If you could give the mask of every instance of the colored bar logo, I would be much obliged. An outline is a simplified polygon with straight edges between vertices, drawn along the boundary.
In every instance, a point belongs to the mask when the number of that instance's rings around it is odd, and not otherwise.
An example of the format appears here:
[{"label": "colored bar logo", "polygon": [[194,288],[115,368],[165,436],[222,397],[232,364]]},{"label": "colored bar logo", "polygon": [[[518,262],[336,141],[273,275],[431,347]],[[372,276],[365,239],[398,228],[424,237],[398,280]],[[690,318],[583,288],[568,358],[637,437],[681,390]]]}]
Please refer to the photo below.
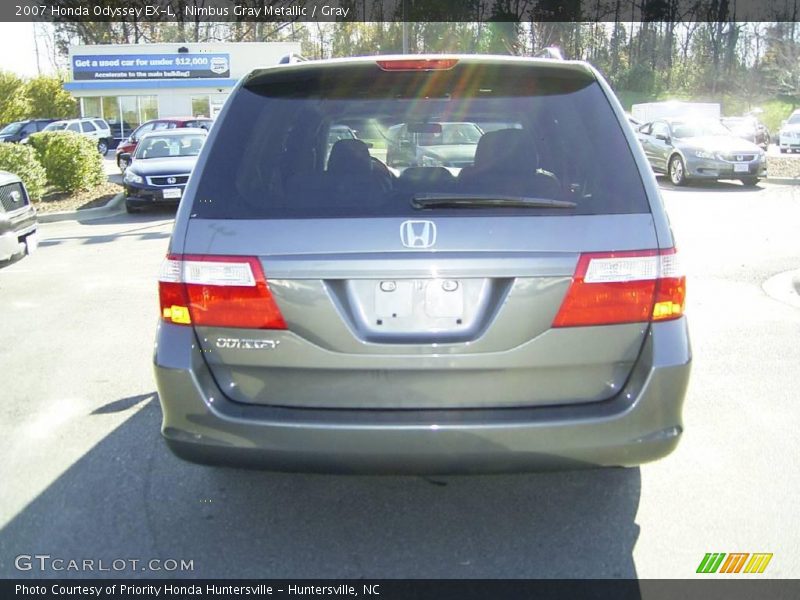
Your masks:
[{"label": "colored bar logo", "polygon": [[735,574],[741,573],[756,574],[764,573],[767,566],[773,557],[773,553],[706,553],[696,571],[697,573],[708,574],[718,573]]}]

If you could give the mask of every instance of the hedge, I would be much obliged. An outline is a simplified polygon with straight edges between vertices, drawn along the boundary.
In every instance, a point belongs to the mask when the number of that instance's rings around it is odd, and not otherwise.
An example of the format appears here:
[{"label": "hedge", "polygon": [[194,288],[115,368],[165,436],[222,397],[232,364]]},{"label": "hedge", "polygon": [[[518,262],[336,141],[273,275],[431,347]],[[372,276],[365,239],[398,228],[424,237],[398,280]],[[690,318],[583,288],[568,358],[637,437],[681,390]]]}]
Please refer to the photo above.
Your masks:
[{"label": "hedge", "polygon": [[33,134],[28,138],[46,172],[48,183],[58,189],[68,192],[91,188],[104,182],[106,178],[104,172],[102,158],[97,149],[97,142],[91,138],[72,132],[54,131]]},{"label": "hedge", "polygon": [[26,187],[29,197],[33,200],[39,200],[45,192],[46,180],[46,172],[33,148],[22,144],[0,143],[0,170],[8,171],[20,177]]}]

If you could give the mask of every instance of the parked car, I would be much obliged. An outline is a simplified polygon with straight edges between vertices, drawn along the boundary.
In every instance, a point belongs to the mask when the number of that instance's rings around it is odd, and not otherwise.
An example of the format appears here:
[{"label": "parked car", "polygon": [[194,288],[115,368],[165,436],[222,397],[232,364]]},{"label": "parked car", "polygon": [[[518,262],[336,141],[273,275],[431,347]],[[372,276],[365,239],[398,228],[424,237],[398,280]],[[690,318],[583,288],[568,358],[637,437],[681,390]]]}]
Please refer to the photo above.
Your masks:
[{"label": "parked car", "polygon": [[457,168],[472,165],[478,142],[483,132],[477,124],[469,122],[432,122],[401,123],[388,129],[386,162],[389,167],[401,167],[418,166],[431,167],[436,166]]},{"label": "parked car", "polygon": [[[159,279],[160,316],[154,359],[166,443],[179,456],[196,462],[260,466],[275,470],[414,472],[514,471],[549,466],[631,466],[667,455],[677,444],[683,428],[681,414],[691,357],[684,307],[685,281],[656,182],[613,91],[596,69],[583,62],[478,56],[399,56],[311,61],[256,70],[239,80],[211,132],[181,201]],[[340,139],[324,161],[329,130],[356,117],[385,124],[431,123],[445,115],[458,115],[458,123],[507,123],[511,126],[479,135],[472,161],[455,174],[443,166],[415,166],[395,174],[379,159],[383,150],[358,139]]]},{"label": "parked car", "polygon": [[14,143],[24,141],[29,135],[43,130],[46,126],[54,121],[54,119],[29,119],[11,123],[0,129],[0,142]]},{"label": "parked car", "polygon": [[778,135],[778,142],[781,153],[791,153],[796,150],[800,150],[800,109],[793,112],[787,120],[783,122]]},{"label": "parked car", "polygon": [[132,213],[157,205],[175,205],[180,201],[207,134],[206,129],[182,129],[154,131],[143,135],[139,140],[123,178],[125,193],[125,205],[128,213]]},{"label": "parked car", "polygon": [[36,210],[31,203],[24,185],[19,177],[6,171],[0,171],[0,262],[8,261],[20,255],[31,254],[38,248],[38,238]]},{"label": "parked car", "polygon": [[754,144],[735,136],[718,121],[710,120],[697,121],[691,120],[674,119],[654,121],[641,126],[638,131],[638,137],[654,172],[667,174],[673,185],[682,186],[693,180],[739,179],[745,186],[755,186],[766,173],[765,152]]},{"label": "parked car", "polygon": [[127,139],[135,128],[125,121],[121,121],[117,119],[108,119],[107,121],[109,125],[112,137],[117,142]]},{"label": "parked car", "polygon": [[721,119],[722,124],[731,131],[733,135],[751,142],[767,151],[770,141],[770,133],[766,126],[753,116],[744,116],[740,117],[725,117]]},{"label": "parked car", "polygon": [[201,117],[173,117],[151,120],[141,125],[133,131],[129,137],[119,143],[116,149],[116,162],[121,171],[124,171],[125,165],[119,158],[124,154],[133,154],[140,138],[145,134],[154,131],[158,131],[179,128],[198,128],[209,130],[213,123],[212,119]]},{"label": "parked car", "polygon": [[110,128],[108,124],[105,120],[98,118],[81,118],[77,119],[55,121],[46,126],[43,131],[71,131],[85,136],[97,141],[98,152],[103,155],[107,154],[112,138]]}]

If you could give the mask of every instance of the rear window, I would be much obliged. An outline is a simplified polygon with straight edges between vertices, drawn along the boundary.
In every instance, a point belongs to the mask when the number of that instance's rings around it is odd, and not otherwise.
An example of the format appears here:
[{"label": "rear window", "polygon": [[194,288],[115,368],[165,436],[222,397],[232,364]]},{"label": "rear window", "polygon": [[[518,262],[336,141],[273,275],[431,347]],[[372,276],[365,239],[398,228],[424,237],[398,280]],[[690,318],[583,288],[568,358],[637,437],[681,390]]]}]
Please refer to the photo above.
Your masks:
[{"label": "rear window", "polygon": [[[524,65],[458,65],[451,70],[429,72],[383,71],[371,64],[332,68],[272,70],[252,78],[236,92],[206,158],[195,198],[193,217],[222,219],[405,216],[454,213],[481,216],[488,214],[617,214],[649,212],[645,191],[626,138],[599,84],[586,74]],[[421,207],[414,199],[431,197],[483,197],[548,199],[575,203],[573,208],[500,209],[482,204],[480,210],[446,207]]]},{"label": "rear window", "polygon": [[198,120],[194,121],[188,121],[185,123],[185,127],[190,128],[201,128],[206,130],[210,129],[211,121],[209,120]]}]

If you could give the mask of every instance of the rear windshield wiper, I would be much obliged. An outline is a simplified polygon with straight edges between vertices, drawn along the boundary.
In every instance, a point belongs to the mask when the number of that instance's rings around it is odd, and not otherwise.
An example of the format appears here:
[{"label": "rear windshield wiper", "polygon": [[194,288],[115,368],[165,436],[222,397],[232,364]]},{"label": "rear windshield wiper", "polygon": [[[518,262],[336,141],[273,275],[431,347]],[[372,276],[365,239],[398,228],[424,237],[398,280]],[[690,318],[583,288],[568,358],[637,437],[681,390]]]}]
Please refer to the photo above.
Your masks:
[{"label": "rear windshield wiper", "polygon": [[497,207],[504,208],[573,208],[577,206],[575,202],[520,196],[510,196],[490,194],[461,194],[439,193],[415,194],[411,200],[411,206],[416,209],[437,208],[493,208]]}]

